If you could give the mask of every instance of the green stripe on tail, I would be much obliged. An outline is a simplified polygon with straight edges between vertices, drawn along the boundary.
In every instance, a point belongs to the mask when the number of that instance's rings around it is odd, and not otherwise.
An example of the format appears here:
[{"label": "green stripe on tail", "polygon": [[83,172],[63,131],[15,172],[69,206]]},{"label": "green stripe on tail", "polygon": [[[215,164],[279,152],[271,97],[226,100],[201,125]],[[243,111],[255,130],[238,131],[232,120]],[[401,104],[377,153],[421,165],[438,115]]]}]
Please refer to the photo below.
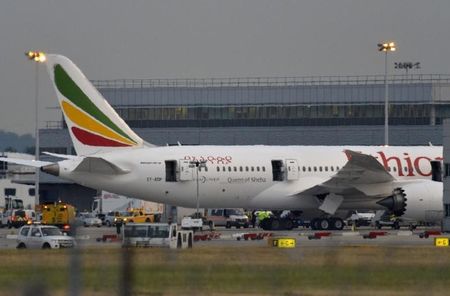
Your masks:
[{"label": "green stripe on tail", "polygon": [[66,72],[60,64],[56,64],[54,68],[55,83],[57,87],[61,94],[62,94],[73,103],[96,119],[121,135],[132,141],[133,143],[137,143],[124,132],[105,115],[89,98],[76,84]]}]

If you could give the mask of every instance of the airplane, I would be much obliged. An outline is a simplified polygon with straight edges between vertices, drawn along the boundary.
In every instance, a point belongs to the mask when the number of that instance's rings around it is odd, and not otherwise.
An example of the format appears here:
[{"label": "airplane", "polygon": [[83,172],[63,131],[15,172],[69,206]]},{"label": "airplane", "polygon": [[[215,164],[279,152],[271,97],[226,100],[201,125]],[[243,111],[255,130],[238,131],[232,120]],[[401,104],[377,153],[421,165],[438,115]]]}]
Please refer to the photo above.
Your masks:
[{"label": "airplane", "polygon": [[[156,146],[145,141],[134,132],[129,127],[71,60],[62,55],[48,54],[45,62],[61,107],[77,155],[48,154],[64,159],[56,162],[2,158],[0,160],[38,167],[44,172],[73,181],[84,186],[150,201],[186,207],[221,208],[269,209],[277,213],[286,210],[309,215],[316,229],[343,229],[344,223],[338,213],[349,210],[386,210],[398,216],[413,218],[418,221],[435,222],[443,217],[443,182],[432,181],[430,161],[442,161],[443,149],[437,146],[216,146],[209,145],[191,146]],[[275,216],[268,228],[277,229],[281,221]],[[288,220],[287,229],[292,226]]]}]

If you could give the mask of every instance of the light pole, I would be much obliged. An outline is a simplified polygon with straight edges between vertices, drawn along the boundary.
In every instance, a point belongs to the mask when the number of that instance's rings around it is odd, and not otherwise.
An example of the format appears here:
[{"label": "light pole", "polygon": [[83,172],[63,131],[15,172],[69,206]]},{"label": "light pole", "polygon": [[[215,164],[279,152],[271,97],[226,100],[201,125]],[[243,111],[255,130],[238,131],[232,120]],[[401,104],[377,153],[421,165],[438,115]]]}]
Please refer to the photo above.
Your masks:
[{"label": "light pole", "polygon": [[388,83],[387,79],[388,73],[387,64],[388,56],[388,52],[392,51],[396,51],[396,46],[394,42],[390,41],[390,42],[379,43],[378,46],[378,50],[385,53],[385,66],[384,81],[385,103],[384,113],[385,117],[384,124],[384,138],[385,146],[389,146],[389,134],[388,119],[389,113],[388,115],[389,110],[388,105],[389,105],[388,92]]},{"label": "light pole", "polygon": [[[46,55],[42,52],[34,51],[30,51],[25,53],[28,59],[35,62],[35,135],[36,139],[35,144],[35,160],[39,160],[39,137],[38,116],[38,107],[39,85],[39,63],[42,63],[46,61]],[[35,174],[35,204],[39,204],[40,201],[39,196],[39,175],[40,169],[36,167]]]},{"label": "light pole", "polygon": [[[200,168],[206,168],[206,161],[191,161],[190,163],[190,167],[194,167],[196,168],[196,217],[199,218],[200,218],[199,211],[199,172]],[[198,214],[199,217],[197,217]]]}]

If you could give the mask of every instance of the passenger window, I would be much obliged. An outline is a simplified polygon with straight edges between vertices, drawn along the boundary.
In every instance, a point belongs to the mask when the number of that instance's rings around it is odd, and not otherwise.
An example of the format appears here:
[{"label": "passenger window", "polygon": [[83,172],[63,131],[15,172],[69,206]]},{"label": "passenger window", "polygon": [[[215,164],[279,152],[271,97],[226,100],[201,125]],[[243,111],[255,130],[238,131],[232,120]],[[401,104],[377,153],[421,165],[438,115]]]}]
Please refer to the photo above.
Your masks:
[{"label": "passenger window", "polygon": [[227,171],[226,170],[226,167],[224,167],[226,166],[222,167],[223,172]]},{"label": "passenger window", "polygon": [[40,236],[40,232],[38,228],[32,228],[31,232],[31,236],[36,236],[34,237],[39,236]]},{"label": "passenger window", "polygon": [[320,166],[319,169],[320,172],[322,172],[322,166]]},{"label": "passenger window", "polygon": [[317,167],[315,166],[313,168],[315,173],[317,171]]},{"label": "passenger window", "polygon": [[228,171],[231,172],[232,171],[231,167],[228,167]]},{"label": "passenger window", "polygon": [[254,171],[254,167],[252,165],[251,169],[252,173]]},{"label": "passenger window", "polygon": [[247,172],[249,171],[249,167],[246,166],[245,169],[246,173]]},{"label": "passenger window", "polygon": [[263,165],[262,170],[264,173],[265,171],[265,167]]},{"label": "passenger window", "polygon": [[308,172],[311,172],[311,167],[308,167]]},{"label": "passenger window", "polygon": [[21,230],[20,235],[25,236],[27,236],[29,231],[29,227],[25,227]]},{"label": "passenger window", "polygon": [[239,168],[240,173],[241,172],[243,172],[243,167],[241,165]]},{"label": "passenger window", "polygon": [[261,171],[260,170],[260,167],[258,165],[256,168],[257,172]]},{"label": "passenger window", "polygon": [[328,167],[326,165],[325,167],[325,171],[327,172],[328,171]]},{"label": "passenger window", "polygon": [[237,167],[233,167],[234,172],[237,172]]},{"label": "passenger window", "polygon": [[220,172],[220,168],[221,167],[217,166],[217,172]]}]

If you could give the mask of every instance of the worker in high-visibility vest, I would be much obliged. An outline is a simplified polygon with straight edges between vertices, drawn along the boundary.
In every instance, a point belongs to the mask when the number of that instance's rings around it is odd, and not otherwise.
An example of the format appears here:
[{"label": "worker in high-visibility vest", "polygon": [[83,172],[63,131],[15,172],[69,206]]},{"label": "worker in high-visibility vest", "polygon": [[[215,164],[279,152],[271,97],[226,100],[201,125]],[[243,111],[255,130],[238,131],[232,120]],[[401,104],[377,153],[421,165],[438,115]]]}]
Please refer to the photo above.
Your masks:
[{"label": "worker in high-visibility vest", "polygon": [[271,212],[269,211],[259,211],[257,215],[258,219],[258,224],[261,225],[261,222],[266,219],[271,217],[270,216]]}]

